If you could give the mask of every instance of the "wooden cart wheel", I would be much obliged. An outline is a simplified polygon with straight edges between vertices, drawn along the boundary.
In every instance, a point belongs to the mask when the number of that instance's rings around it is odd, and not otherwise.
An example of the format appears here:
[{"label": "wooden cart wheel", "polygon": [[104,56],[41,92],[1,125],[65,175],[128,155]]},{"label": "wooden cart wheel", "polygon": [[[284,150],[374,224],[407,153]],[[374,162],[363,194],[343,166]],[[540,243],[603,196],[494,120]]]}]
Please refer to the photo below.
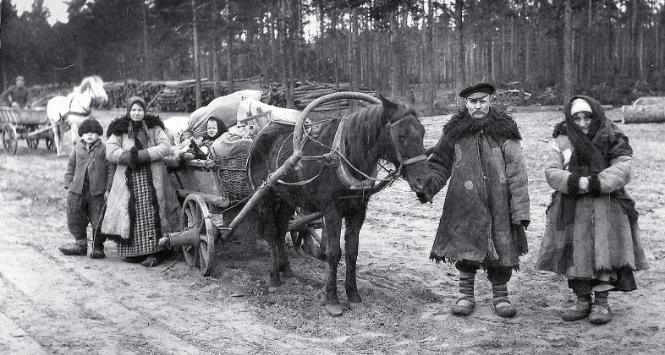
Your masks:
[{"label": "wooden cart wheel", "polygon": [[26,141],[28,145],[31,149],[37,149],[40,139],[38,138],[26,138]]},{"label": "wooden cart wheel", "polygon": [[198,243],[194,245],[183,246],[183,254],[187,264],[194,267],[198,267],[201,272],[204,276],[208,276],[212,271],[215,252],[215,238],[218,232],[216,228],[209,217],[209,211],[206,202],[195,194],[190,194],[185,200],[183,204],[183,224],[187,228],[194,226],[194,229],[198,229]]},{"label": "wooden cart wheel", "polygon": [[53,139],[49,138],[46,138],[45,141],[46,146],[47,150],[51,151],[55,151],[55,145]]},{"label": "wooden cart wheel", "polygon": [[[324,224],[323,219],[321,219],[308,224],[305,228],[290,231],[292,242],[296,250],[301,250],[306,254],[319,259],[325,259],[325,247],[322,243],[323,230]],[[299,215],[303,215],[302,211],[298,209],[297,214]]]},{"label": "wooden cart wheel", "polygon": [[3,137],[3,147],[9,154],[14,155],[16,154],[18,141],[18,136],[15,127],[12,124],[6,125],[2,133]]}]

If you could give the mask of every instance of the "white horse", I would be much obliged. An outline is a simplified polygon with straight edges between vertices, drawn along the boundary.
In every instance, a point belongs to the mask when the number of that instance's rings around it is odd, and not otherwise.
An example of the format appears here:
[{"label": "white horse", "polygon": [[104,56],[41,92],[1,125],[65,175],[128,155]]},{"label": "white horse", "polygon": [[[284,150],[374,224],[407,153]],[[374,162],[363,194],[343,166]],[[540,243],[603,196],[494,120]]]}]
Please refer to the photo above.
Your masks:
[{"label": "white horse", "polygon": [[78,138],[78,128],[81,122],[90,116],[92,101],[102,104],[108,102],[108,96],[103,87],[103,80],[97,75],[86,77],[82,80],[80,85],[74,88],[73,92],[66,96],[55,96],[48,101],[46,108],[47,116],[50,122],[53,127],[54,139],[57,155],[63,155],[61,140],[66,130],[71,128],[71,141],[73,146]]}]

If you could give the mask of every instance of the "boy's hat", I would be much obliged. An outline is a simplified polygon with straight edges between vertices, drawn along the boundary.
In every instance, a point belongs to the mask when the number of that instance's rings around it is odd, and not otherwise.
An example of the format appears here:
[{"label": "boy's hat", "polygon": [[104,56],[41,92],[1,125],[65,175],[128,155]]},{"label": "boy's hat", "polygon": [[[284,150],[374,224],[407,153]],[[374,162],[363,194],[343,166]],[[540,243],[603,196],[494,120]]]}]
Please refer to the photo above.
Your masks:
[{"label": "boy's hat", "polygon": [[494,86],[488,83],[479,83],[467,87],[460,91],[459,96],[464,98],[471,99],[477,99],[482,98],[495,93],[495,89]]},{"label": "boy's hat", "polygon": [[82,122],[78,130],[78,135],[81,136],[86,133],[96,133],[100,135],[100,136],[103,135],[103,129],[100,123],[94,118],[90,117]]}]

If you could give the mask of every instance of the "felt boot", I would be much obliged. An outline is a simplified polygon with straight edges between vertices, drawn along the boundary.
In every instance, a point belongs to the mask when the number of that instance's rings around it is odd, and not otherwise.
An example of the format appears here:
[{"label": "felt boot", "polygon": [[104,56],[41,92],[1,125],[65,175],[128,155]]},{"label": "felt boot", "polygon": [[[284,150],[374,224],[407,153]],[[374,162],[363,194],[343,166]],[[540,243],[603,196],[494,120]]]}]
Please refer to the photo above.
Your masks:
[{"label": "felt boot", "polygon": [[591,310],[591,296],[592,295],[588,294],[577,296],[577,301],[567,310],[562,314],[562,319],[566,321],[574,321],[582,319],[588,317]]},{"label": "felt boot", "polygon": [[87,240],[83,239],[82,240],[78,240],[74,243],[67,244],[58,248],[64,255],[85,256],[87,253]]},{"label": "felt boot", "polygon": [[95,246],[94,245],[93,250],[90,255],[90,258],[95,259],[101,259],[105,258],[104,248],[103,245],[101,246]]},{"label": "felt boot", "polygon": [[612,315],[611,310],[608,303],[608,291],[603,291],[601,292],[595,292],[595,300],[591,308],[591,311],[589,315],[589,322],[593,324],[600,325],[608,323],[612,319]]},{"label": "felt boot", "polygon": [[141,263],[144,267],[148,267],[148,268],[157,266],[157,265],[161,264],[161,263],[163,259],[157,255],[155,254],[151,254],[153,255],[148,255]]},{"label": "felt boot", "polygon": [[508,291],[507,284],[502,284],[498,285],[492,285],[493,295],[493,304],[495,313],[501,317],[506,318],[510,318],[516,316],[516,309],[511,303],[508,298]]},{"label": "felt boot", "polygon": [[470,273],[460,272],[459,281],[459,286],[460,296],[451,310],[451,314],[458,316],[469,316],[473,311],[475,305],[474,294],[475,273],[471,274]]}]

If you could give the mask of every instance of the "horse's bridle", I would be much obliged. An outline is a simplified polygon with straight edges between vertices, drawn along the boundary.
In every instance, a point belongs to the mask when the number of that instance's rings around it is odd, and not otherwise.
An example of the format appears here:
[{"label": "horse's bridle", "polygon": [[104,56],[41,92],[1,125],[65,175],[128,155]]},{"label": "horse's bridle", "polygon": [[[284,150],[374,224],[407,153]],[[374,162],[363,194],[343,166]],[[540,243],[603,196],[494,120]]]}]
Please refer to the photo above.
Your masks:
[{"label": "horse's bridle", "polygon": [[407,159],[403,159],[402,155],[399,148],[399,140],[396,133],[392,128],[401,121],[411,117],[412,115],[407,116],[403,117],[396,121],[391,123],[387,124],[393,145],[395,148],[397,159],[400,165],[397,169],[401,171],[402,167],[427,159],[427,156],[424,154],[417,155],[413,157]]},{"label": "horse's bridle", "polygon": [[[75,116],[83,117],[84,118],[90,116],[91,112],[91,110],[89,106],[87,110],[85,109],[84,108],[84,112],[79,112],[73,111],[71,110],[73,102],[74,102],[74,96],[73,96],[70,101],[68,106],[68,110],[63,116],[62,114],[60,118],[61,120],[61,124],[66,124],[68,128],[71,125],[67,121],[68,116],[72,115]],[[89,86],[86,91],[90,91],[92,90]],[[80,104],[81,108],[83,108],[82,104],[81,106]]]}]

